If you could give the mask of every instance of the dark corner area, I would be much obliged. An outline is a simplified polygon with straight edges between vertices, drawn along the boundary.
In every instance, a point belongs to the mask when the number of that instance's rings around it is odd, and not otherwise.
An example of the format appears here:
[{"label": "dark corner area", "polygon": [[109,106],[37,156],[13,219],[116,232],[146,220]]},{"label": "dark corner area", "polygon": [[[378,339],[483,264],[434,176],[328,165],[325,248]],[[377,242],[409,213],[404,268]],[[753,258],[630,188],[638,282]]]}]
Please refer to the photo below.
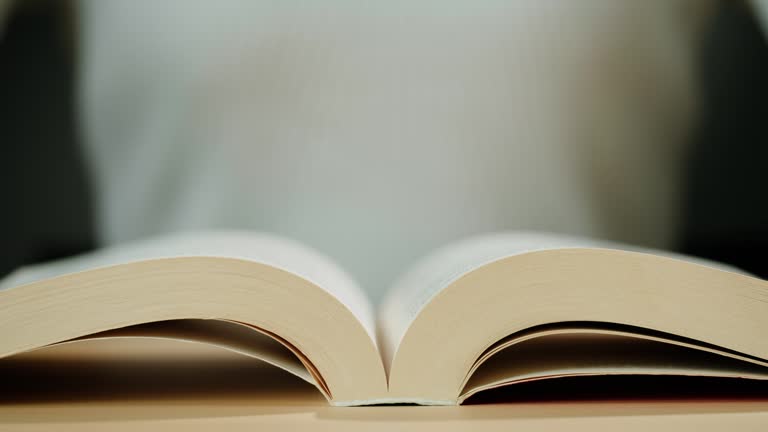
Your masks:
[{"label": "dark corner area", "polygon": [[698,128],[695,132],[690,154],[682,249],[684,253],[700,256],[731,264],[765,278],[768,274],[768,205],[766,190],[768,183],[768,128],[765,123],[768,110],[768,45],[758,22],[747,6],[740,2],[721,2],[720,9],[707,37],[702,55],[703,109]]},{"label": "dark corner area", "polygon": [[75,109],[74,74],[75,45],[72,6],[69,2],[34,1],[19,3],[6,24],[5,35],[0,41],[0,158],[2,165],[0,184],[3,205],[0,214],[0,236],[3,242],[3,251],[0,257],[0,274],[4,274],[23,264],[65,256],[88,249],[92,244],[89,190],[82,155],[78,148],[78,134]]}]

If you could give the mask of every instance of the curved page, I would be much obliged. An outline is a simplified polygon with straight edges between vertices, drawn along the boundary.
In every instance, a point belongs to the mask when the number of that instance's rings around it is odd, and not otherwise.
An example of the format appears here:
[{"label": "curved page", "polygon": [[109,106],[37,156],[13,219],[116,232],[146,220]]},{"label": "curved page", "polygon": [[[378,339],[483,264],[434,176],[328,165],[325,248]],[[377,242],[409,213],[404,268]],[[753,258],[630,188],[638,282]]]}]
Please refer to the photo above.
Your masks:
[{"label": "curved page", "polygon": [[768,380],[768,362],[754,360],[746,357],[667,339],[627,332],[596,329],[573,328],[544,331],[509,340],[490,349],[473,367],[463,387],[459,403],[481,391],[508,385],[536,380],[573,376],[602,375],[667,375],[757,379]]}]

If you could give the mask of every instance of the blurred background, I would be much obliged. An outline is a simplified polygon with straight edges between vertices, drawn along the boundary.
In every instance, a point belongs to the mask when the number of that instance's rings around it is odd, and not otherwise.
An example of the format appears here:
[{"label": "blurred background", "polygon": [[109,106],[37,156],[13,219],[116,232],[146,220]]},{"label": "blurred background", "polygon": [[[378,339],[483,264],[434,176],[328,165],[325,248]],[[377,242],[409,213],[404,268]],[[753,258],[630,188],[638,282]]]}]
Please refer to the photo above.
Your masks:
[{"label": "blurred background", "polygon": [[[84,156],[83,132],[77,108],[77,78],[79,70],[78,21],[77,5],[69,1],[26,1],[14,5],[6,19],[4,33],[0,41],[0,184],[1,191],[0,234],[3,244],[0,256],[0,276],[22,265],[62,257],[92,249],[103,243],[96,224],[97,216],[93,181]],[[667,245],[675,250],[732,264],[763,277],[768,277],[768,203],[765,190],[768,180],[768,129],[765,125],[768,101],[768,44],[756,17],[746,2],[720,1],[705,21],[702,40],[696,43],[694,88],[697,107],[689,131],[684,138],[680,204],[674,208],[680,218]],[[619,228],[632,231],[632,225]]]}]

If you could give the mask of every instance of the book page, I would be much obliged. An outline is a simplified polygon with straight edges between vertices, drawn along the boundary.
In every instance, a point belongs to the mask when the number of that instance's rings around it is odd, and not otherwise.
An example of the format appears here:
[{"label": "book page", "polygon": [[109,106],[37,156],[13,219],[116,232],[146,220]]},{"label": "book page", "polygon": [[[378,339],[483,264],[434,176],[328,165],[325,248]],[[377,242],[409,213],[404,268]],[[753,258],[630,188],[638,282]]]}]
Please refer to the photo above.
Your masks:
[{"label": "book page", "polygon": [[555,334],[525,341],[505,348],[494,354],[478,367],[469,378],[462,392],[461,401],[480,391],[496,387],[535,380],[574,376],[617,375],[661,375],[698,376],[768,380],[768,369],[756,364],[713,353],[669,343],[637,337],[606,333],[592,333],[584,329],[581,333]]},{"label": "book page", "polygon": [[530,232],[503,232],[475,237],[441,249],[428,256],[415,266],[392,287],[379,310],[379,345],[385,353],[385,363],[390,361],[407,329],[422,309],[436,294],[462,276],[486,264],[511,256],[541,250],[572,248],[595,248],[629,250],[667,256],[739,273],[737,269],[709,261],[612,242],[557,234]]},{"label": "book page", "polygon": [[[100,354],[104,361],[123,357],[143,360],[168,359],[205,362],[209,357],[216,357],[209,354],[201,356],[199,344],[257,359],[286,371],[313,385],[321,387],[321,384],[300,358],[281,342],[257,329],[244,324],[219,320],[185,319],[141,324],[103,332],[51,345],[31,352],[40,353],[55,347],[71,346],[69,351],[72,357]],[[140,349],[151,346],[149,339],[171,341],[186,342],[186,344],[169,344],[167,348]],[[108,343],[115,340],[137,340],[136,343]],[[87,346],[86,350],[80,350],[79,346]],[[108,342],[99,344],[88,342]],[[226,357],[225,352],[219,357]]]},{"label": "book page", "polygon": [[329,259],[306,246],[288,239],[270,235],[249,232],[229,231],[200,232],[173,234],[102,249],[74,257],[22,268],[0,281],[0,291],[61,275],[133,262],[164,258],[202,256],[207,257],[222,257],[248,260],[270,265],[297,275],[308,280],[333,295],[355,315],[375,342],[375,324],[372,308],[365,294],[349,276]]}]

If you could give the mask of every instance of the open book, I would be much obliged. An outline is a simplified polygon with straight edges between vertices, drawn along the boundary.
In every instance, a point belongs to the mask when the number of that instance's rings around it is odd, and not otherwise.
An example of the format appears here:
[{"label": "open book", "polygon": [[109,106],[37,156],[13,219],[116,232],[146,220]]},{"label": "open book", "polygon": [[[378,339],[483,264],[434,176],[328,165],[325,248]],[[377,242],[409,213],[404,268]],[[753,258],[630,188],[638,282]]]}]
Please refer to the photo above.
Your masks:
[{"label": "open book", "polygon": [[91,339],[137,337],[177,339],[214,345],[279,366],[316,386],[334,406],[398,403],[453,406],[486,389],[534,380],[583,375],[688,375],[768,380],[768,283],[724,266],[668,254],[661,255],[616,244],[546,234],[510,233],[473,238],[436,252],[405,274],[375,313],[362,290],[337,265],[305,246],[280,238],[249,233],[225,232],[177,235],[106,249],[77,258],[21,269],[0,284],[0,357]]}]

